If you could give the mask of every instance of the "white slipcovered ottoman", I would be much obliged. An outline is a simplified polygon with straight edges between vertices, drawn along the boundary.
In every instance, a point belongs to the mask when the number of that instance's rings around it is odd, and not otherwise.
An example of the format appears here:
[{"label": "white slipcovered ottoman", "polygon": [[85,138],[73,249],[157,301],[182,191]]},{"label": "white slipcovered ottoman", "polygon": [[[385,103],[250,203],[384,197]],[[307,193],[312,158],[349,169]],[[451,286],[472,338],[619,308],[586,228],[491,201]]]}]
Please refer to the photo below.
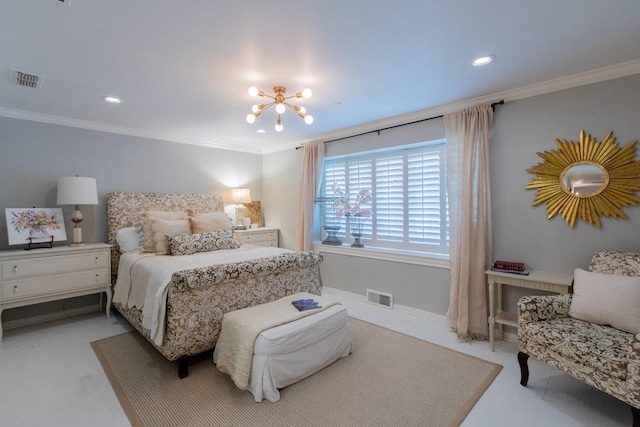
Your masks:
[{"label": "white slipcovered ottoman", "polygon": [[[346,308],[340,304],[327,307],[328,301],[315,295],[299,293],[268,304],[273,306],[265,308],[282,310],[283,314],[288,310],[296,310],[290,302],[294,300],[312,298],[324,306],[322,311],[315,310],[305,317],[267,329],[259,333],[254,343],[250,374],[246,387],[254,396],[256,403],[266,399],[272,402],[278,401],[281,395],[278,390],[308,377],[326,367],[338,359],[349,355],[351,350],[351,332]],[[219,355],[227,351],[225,342],[218,341],[213,356],[219,370],[229,374],[229,369],[218,364]],[[259,310],[263,307],[256,306],[234,312],[236,319],[243,316],[243,310]],[[223,319],[223,331],[225,331],[225,319]]]}]

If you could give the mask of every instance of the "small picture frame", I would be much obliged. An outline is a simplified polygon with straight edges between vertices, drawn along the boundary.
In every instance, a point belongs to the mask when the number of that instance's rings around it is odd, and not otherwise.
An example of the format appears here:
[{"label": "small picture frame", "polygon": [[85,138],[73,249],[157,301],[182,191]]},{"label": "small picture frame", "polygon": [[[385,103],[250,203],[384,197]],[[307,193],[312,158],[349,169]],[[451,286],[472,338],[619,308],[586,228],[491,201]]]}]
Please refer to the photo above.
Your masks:
[{"label": "small picture frame", "polygon": [[9,245],[28,245],[36,243],[67,241],[62,208],[37,208],[5,208]]}]

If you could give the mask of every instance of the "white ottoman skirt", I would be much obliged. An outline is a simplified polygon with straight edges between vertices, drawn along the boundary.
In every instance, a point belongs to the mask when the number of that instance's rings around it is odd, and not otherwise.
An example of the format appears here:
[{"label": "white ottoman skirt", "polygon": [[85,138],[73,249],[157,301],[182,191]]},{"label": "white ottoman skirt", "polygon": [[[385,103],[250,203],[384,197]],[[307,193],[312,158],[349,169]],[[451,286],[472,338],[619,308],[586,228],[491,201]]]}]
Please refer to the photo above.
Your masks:
[{"label": "white ottoman skirt", "polygon": [[[338,359],[349,355],[351,350],[351,332],[346,308],[341,305],[334,305],[313,315],[269,329],[260,333],[255,341],[251,372],[247,388],[254,396],[256,403],[266,399],[272,402],[278,401],[281,395],[278,390],[310,376],[331,364]],[[217,362],[217,346],[214,352],[214,363]]]}]

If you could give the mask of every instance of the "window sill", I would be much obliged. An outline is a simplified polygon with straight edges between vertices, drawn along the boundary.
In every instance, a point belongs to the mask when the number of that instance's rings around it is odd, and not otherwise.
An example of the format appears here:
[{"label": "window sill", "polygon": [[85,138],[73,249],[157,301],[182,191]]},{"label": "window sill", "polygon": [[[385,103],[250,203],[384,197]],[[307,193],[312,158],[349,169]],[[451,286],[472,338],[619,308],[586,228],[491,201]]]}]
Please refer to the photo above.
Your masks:
[{"label": "window sill", "polygon": [[348,256],[373,259],[425,266],[448,269],[450,268],[449,259],[437,258],[432,254],[422,254],[414,252],[392,251],[394,250],[375,248],[353,248],[348,245],[335,246],[331,245],[324,245],[318,242],[314,242],[314,250],[326,253],[340,254]]}]

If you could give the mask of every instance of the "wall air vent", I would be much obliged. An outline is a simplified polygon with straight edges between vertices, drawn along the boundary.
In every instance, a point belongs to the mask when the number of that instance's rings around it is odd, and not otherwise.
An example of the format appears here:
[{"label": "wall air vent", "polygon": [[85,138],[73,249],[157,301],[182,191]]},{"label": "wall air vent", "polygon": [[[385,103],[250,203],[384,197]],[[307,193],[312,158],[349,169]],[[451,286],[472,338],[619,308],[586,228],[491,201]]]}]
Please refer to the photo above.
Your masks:
[{"label": "wall air vent", "polygon": [[387,308],[393,308],[393,295],[388,293],[367,289],[366,292],[368,302],[374,304],[380,305]]},{"label": "wall air vent", "polygon": [[15,83],[19,86],[27,87],[32,88],[37,88],[39,80],[40,80],[39,76],[18,71],[14,71]]}]

